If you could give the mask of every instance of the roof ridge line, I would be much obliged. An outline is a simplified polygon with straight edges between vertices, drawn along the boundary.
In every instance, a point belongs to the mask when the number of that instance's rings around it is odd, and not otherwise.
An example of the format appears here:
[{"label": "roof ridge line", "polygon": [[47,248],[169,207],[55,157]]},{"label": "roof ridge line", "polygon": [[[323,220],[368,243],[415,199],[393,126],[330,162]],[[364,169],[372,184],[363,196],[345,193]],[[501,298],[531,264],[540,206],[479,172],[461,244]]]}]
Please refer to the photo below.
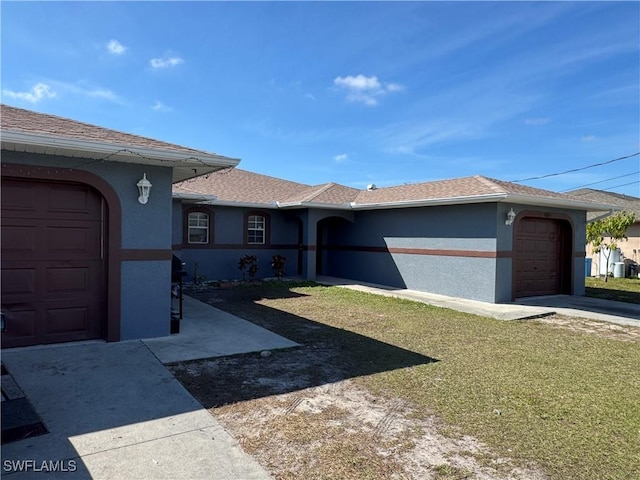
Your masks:
[{"label": "roof ridge line", "polygon": [[329,183],[318,185],[320,186],[311,186],[310,188],[314,189],[312,192],[301,199],[300,202],[307,202],[323,193],[337,183],[333,182],[329,182]]},{"label": "roof ridge line", "polygon": [[498,185],[491,179],[482,175],[476,175],[472,177],[474,178],[497,193],[504,193],[504,189],[502,188]]}]

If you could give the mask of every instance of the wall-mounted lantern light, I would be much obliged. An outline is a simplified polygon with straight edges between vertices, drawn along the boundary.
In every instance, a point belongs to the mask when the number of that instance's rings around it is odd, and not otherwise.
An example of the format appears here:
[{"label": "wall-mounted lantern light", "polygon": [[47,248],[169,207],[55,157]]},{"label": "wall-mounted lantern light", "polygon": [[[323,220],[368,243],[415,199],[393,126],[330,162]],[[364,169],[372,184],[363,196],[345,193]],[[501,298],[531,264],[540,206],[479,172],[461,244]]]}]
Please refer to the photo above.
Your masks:
[{"label": "wall-mounted lantern light", "polygon": [[505,225],[512,225],[515,219],[516,215],[512,207],[508,213],[507,212],[507,217],[505,221]]},{"label": "wall-mounted lantern light", "polygon": [[146,173],[145,172],[143,178],[137,182],[137,186],[139,191],[139,195],[138,199],[139,203],[143,204],[147,204],[152,185],[146,177]]}]

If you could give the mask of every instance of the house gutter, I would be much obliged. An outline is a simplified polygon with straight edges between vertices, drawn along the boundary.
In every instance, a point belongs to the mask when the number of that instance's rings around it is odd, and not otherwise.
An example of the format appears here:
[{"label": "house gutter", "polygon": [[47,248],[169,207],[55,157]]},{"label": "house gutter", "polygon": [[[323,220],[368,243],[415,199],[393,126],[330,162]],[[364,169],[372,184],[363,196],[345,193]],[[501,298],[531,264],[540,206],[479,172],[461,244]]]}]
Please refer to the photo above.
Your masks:
[{"label": "house gutter", "polygon": [[360,204],[352,201],[350,205],[352,209],[357,210],[388,209],[394,208],[435,206],[498,202],[505,203],[563,208],[596,212],[603,211],[610,212],[616,210],[620,210],[620,207],[589,202],[577,201],[569,199],[512,194],[504,192],[502,193],[454,197],[417,200]]},{"label": "house gutter", "polygon": [[361,204],[354,202],[349,203],[351,209],[356,210],[390,209],[394,208],[434,206],[445,205],[452,205],[478,203],[487,203],[503,201],[509,196],[505,193],[493,194],[467,196],[452,197],[429,199],[400,201],[390,202],[382,202]]},{"label": "house gutter", "polygon": [[278,209],[277,202],[268,203],[250,202],[241,202],[213,200],[203,201],[202,204],[216,206],[221,206],[240,207],[256,209]]},{"label": "house gutter", "polygon": [[217,197],[215,195],[211,195],[191,193],[187,193],[173,192],[171,197],[174,199],[190,201],[199,202],[208,202],[215,201]]}]

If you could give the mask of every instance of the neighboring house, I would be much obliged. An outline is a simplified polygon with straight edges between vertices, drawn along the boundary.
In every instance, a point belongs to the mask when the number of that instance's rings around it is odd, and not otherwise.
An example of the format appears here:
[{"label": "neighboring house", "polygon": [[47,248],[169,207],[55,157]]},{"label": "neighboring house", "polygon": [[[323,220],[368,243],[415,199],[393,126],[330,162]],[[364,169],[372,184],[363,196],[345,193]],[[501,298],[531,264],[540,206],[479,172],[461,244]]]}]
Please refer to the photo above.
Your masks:
[{"label": "neighboring house", "polygon": [[[2,157],[1,218],[2,308],[6,329],[2,334],[2,347],[10,347],[91,339],[121,340],[169,335],[170,329],[172,183],[237,165],[238,161],[218,155],[40,113],[2,105],[0,112]],[[145,175],[152,185],[148,202],[140,204],[137,184]]]},{"label": "neighboring house", "polygon": [[613,206],[579,200],[574,197],[479,176],[383,188],[356,189],[331,183],[317,186],[305,185],[232,168],[174,185],[174,251],[186,264],[190,273],[212,280],[239,278],[238,262],[241,256],[251,253],[259,258],[259,277],[273,276],[270,266],[272,256],[278,254],[287,257],[287,274],[312,279],[325,275],[490,302],[507,302],[519,297],[562,293],[584,295],[586,212],[608,212]]},{"label": "neighboring house", "polygon": [[[568,192],[568,194],[580,200],[615,205],[620,210],[635,214],[636,220],[627,230],[627,237],[629,238],[618,243],[620,257],[616,253],[609,260],[610,264],[613,260],[624,261],[627,265],[627,273],[629,273],[628,265],[636,265],[640,259],[640,198],[632,196],[599,190],[585,188]],[[604,275],[606,260],[601,255],[594,255],[591,245],[587,245],[586,250],[587,258],[593,258],[591,274],[595,276],[600,274]],[[587,215],[587,221],[592,221],[601,214],[591,213]]]}]

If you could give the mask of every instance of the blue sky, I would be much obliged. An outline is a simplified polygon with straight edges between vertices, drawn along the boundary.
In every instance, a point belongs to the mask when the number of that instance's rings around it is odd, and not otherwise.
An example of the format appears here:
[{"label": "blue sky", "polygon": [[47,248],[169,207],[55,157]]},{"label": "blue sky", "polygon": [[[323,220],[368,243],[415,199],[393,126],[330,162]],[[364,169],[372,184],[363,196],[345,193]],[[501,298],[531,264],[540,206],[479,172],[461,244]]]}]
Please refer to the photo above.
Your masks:
[{"label": "blue sky", "polygon": [[[240,168],[309,184],[335,182],[359,188],[372,184],[387,186],[478,174],[505,180],[519,180],[588,166],[640,152],[640,4],[636,2],[256,2],[2,2],[2,102],[242,159]],[[599,167],[523,183],[560,192],[585,185],[640,196],[640,156]]]}]

